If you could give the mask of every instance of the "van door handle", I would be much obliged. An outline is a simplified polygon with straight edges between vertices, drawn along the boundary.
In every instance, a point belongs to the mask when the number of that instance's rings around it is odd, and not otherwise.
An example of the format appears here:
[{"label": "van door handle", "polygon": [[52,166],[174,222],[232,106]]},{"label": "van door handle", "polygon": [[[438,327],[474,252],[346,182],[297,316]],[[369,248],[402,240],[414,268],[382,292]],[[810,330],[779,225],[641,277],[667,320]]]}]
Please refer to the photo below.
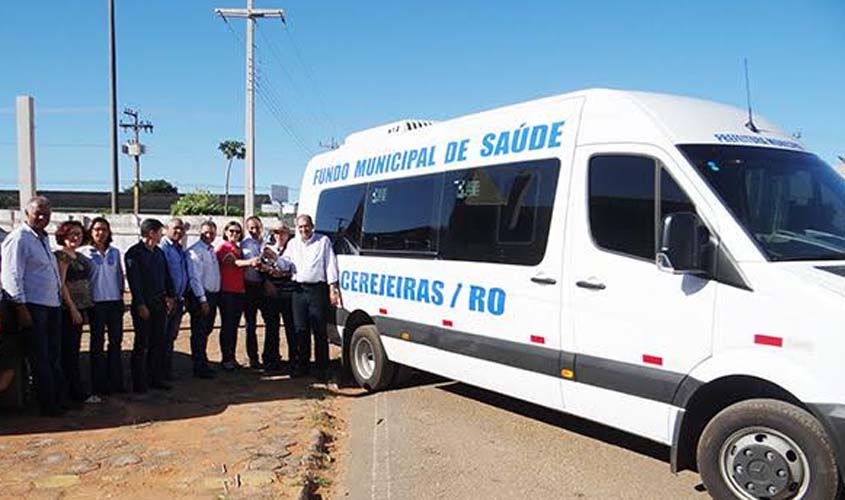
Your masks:
[{"label": "van door handle", "polygon": [[604,290],[606,287],[604,283],[587,281],[576,281],[576,286],[587,289],[594,290]]},{"label": "van door handle", "polygon": [[535,283],[547,285],[552,285],[556,284],[556,280],[552,278],[535,276],[531,278],[531,281]]}]

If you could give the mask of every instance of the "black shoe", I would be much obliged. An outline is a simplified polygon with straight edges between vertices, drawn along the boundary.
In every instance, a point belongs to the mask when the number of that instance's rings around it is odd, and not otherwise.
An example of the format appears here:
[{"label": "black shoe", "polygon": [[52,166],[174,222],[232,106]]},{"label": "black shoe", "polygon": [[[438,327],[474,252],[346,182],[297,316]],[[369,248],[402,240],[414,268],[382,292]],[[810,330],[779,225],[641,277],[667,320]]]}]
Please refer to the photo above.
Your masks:
[{"label": "black shoe", "polygon": [[173,386],[171,384],[161,381],[159,382],[155,382],[150,384],[150,387],[154,389],[163,390],[167,391],[172,390]]},{"label": "black shoe", "polygon": [[284,373],[285,371],[280,363],[274,363],[270,364],[265,364],[264,373],[268,375],[279,375]]},{"label": "black shoe", "polygon": [[263,366],[261,362],[256,360],[250,360],[249,364],[249,368],[255,370],[259,370],[263,368]]},{"label": "black shoe", "polygon": [[42,416],[49,417],[59,417],[64,416],[67,411],[66,409],[60,407],[58,408],[54,408],[46,409],[42,410]]},{"label": "black shoe", "polygon": [[216,372],[209,368],[194,370],[194,377],[202,379],[212,379],[216,378]]}]

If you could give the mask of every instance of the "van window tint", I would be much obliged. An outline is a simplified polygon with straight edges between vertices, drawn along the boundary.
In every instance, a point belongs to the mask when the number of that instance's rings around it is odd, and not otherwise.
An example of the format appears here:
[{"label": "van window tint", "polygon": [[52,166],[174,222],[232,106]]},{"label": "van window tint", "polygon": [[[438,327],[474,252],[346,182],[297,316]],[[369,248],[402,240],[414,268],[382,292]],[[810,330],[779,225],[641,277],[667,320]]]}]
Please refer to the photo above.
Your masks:
[{"label": "van window tint", "polygon": [[599,247],[624,254],[653,260],[655,253],[655,178],[656,163],[654,159],[640,156],[604,155],[591,158],[589,165],[589,206],[590,228],[593,239]]},{"label": "van window tint", "polygon": [[371,254],[391,254],[452,260],[529,265],[539,264],[545,255],[560,166],[559,159],[546,159],[380,181],[362,185],[331,189],[321,193],[317,210],[317,230],[332,237],[336,253]]},{"label": "van window tint", "polygon": [[559,170],[559,160],[543,160],[456,171],[446,173],[443,192],[440,245],[439,253],[442,259],[491,262],[525,265],[536,265],[542,260],[546,247]]},{"label": "van window tint", "polygon": [[442,188],[442,174],[424,176],[370,183],[368,187],[364,226],[363,249],[368,250],[430,252],[435,252],[437,248],[437,235],[438,231],[436,210],[439,205]]},{"label": "van window tint", "polygon": [[685,212],[696,212],[694,205],[670,174],[664,169],[661,169],[661,220],[672,213]]},{"label": "van window tint", "polygon": [[362,184],[323,191],[319,199],[315,224],[315,231],[330,237],[333,243],[333,248],[336,254],[360,254],[362,226],[364,211],[364,201],[367,188],[367,184]]}]

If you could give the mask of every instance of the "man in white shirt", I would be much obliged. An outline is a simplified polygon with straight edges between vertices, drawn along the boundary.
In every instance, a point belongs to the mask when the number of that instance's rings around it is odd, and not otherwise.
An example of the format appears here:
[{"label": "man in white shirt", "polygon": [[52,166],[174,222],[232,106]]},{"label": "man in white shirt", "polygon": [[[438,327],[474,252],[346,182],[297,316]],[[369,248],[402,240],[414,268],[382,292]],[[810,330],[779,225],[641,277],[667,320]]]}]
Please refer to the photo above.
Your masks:
[{"label": "man in white shirt", "polygon": [[[205,379],[215,378],[215,373],[208,364],[207,351],[207,343],[208,337],[213,330],[216,314],[221,283],[219,263],[214,250],[213,243],[216,238],[216,224],[211,220],[201,223],[200,232],[200,239],[188,248],[188,255],[192,268],[190,275],[192,293],[188,295],[187,304],[191,319],[191,333],[190,342],[194,376]],[[204,293],[197,297],[200,290]]]},{"label": "man in white shirt", "polygon": [[26,220],[6,237],[2,245],[2,256],[3,266],[0,272],[0,282],[6,295],[5,299],[11,301],[19,329],[25,340],[28,359],[35,381],[36,394],[43,414],[49,416],[57,416],[64,413],[64,378],[60,364],[61,338],[61,281],[57,260],[51,249],[46,228],[51,220],[51,205],[47,198],[37,195],[27,203],[25,210]]},{"label": "man in white shirt", "polygon": [[299,376],[307,374],[311,348],[311,335],[313,331],[315,343],[315,361],[317,378],[325,382],[328,378],[329,353],[326,326],[330,303],[342,308],[342,303],[338,283],[338,270],[337,261],[330,239],[323,235],[315,234],[313,220],[309,215],[301,214],[296,219],[297,238],[289,242],[283,255],[293,263],[293,279],[298,286],[293,298],[293,317],[295,328],[295,339],[299,349],[299,366],[293,368],[292,375]]}]

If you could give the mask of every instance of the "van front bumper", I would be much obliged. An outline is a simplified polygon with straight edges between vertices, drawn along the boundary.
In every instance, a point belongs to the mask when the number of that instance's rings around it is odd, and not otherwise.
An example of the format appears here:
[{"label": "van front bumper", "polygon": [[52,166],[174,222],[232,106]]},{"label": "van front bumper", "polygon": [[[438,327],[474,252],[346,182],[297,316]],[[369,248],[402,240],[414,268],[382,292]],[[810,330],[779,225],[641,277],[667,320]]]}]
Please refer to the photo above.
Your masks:
[{"label": "van front bumper", "polygon": [[841,404],[808,404],[809,409],[821,422],[827,432],[833,446],[841,477],[845,480],[845,405]]}]

